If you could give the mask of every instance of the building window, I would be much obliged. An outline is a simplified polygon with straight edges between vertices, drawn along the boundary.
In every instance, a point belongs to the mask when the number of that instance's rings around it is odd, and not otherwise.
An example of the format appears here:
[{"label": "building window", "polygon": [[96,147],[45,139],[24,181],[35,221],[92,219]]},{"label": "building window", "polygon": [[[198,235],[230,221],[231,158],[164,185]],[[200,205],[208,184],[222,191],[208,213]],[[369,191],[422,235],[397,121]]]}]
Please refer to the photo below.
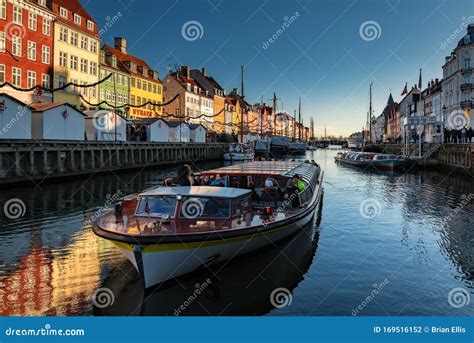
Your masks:
[{"label": "building window", "polygon": [[59,40],[65,42],[69,41],[68,40],[68,29],[64,27],[61,27],[60,29],[60,33]]},{"label": "building window", "polygon": [[37,14],[32,12],[29,12],[28,19],[28,28],[34,31],[37,31]]},{"label": "building window", "polygon": [[101,101],[105,100],[105,90],[106,89],[102,88],[100,90],[100,99]]},{"label": "building window", "polygon": [[148,83],[148,92],[152,92],[152,87],[151,83]]},{"label": "building window", "polygon": [[64,52],[59,52],[59,65],[63,67],[67,67],[67,64],[68,54]]},{"label": "building window", "polygon": [[0,34],[0,52],[5,52],[6,46],[6,33],[3,31],[1,31]]},{"label": "building window", "polygon": [[76,46],[78,45],[78,33],[76,32],[71,32],[70,44]]},{"label": "building window", "polygon": [[128,97],[125,93],[123,96],[123,103],[126,104],[127,104],[128,100]]},{"label": "building window", "polygon": [[162,89],[161,85],[158,85],[157,88],[158,93],[156,94],[162,94]]},{"label": "building window", "polygon": [[147,82],[143,81],[142,86],[143,86],[142,88],[145,92],[147,89]]},{"label": "building window", "polygon": [[38,1],[39,5],[46,7],[46,0],[40,0]]},{"label": "building window", "polygon": [[36,72],[32,71],[28,71],[27,74],[27,88],[32,88],[36,86]]},{"label": "building window", "polygon": [[21,69],[19,68],[13,67],[12,70],[12,84],[17,87],[21,87],[22,81]]},{"label": "building window", "polygon": [[137,87],[139,89],[141,89],[141,80],[139,79],[137,79],[137,83],[136,81]]},{"label": "building window", "polygon": [[4,64],[0,64],[0,83],[4,83],[6,79],[5,74],[5,66]]},{"label": "building window", "polygon": [[157,88],[155,84],[153,86],[153,93],[157,93]]},{"label": "building window", "polygon": [[109,101],[107,102],[111,101],[111,92],[112,91],[108,90],[106,92],[106,101]]},{"label": "building window", "polygon": [[470,58],[465,58],[464,61],[464,68],[470,68],[471,66],[470,62]]},{"label": "building window", "polygon": [[42,48],[42,63],[46,64],[50,64],[50,47],[45,45],[43,45]]},{"label": "building window", "polygon": [[81,48],[87,50],[88,48],[88,38],[85,36],[81,36]]},{"label": "building window", "polygon": [[98,44],[97,41],[93,40],[92,39],[90,46],[90,51],[93,53],[97,53],[97,48]]},{"label": "building window", "polygon": [[18,7],[19,6],[14,6],[13,9],[13,21],[15,24],[22,25],[22,8]]},{"label": "building window", "polygon": [[89,93],[90,97],[95,98],[97,97],[97,94],[96,87],[91,87],[93,88],[89,88]]},{"label": "building window", "polygon": [[97,63],[95,62],[90,62],[90,74],[95,75],[97,75]]},{"label": "building window", "polygon": [[15,56],[21,56],[22,54],[22,38],[18,36],[12,36],[12,54]]},{"label": "building window", "polygon": [[94,29],[94,23],[92,21],[88,20],[87,22],[87,26],[88,30],[93,31]]},{"label": "building window", "polygon": [[74,14],[74,23],[78,25],[82,24],[81,23],[81,18],[78,14]]},{"label": "building window", "polygon": [[81,58],[81,60],[80,71],[86,73],[88,72],[88,63],[87,59]]},{"label": "building window", "polygon": [[51,32],[51,20],[49,19],[43,18],[43,22],[42,33],[47,36],[50,36]]},{"label": "building window", "polygon": [[37,51],[36,46],[36,42],[28,41],[27,49],[28,48],[27,54],[27,58],[31,60],[36,61],[36,55]]},{"label": "building window", "polygon": [[123,100],[122,94],[120,92],[117,96],[117,102],[121,104]]},{"label": "building window", "polygon": [[2,19],[6,20],[6,6],[7,0],[0,0],[0,19]]},{"label": "building window", "polygon": [[68,17],[68,10],[62,7],[59,8],[60,16],[67,19]]},{"label": "building window", "polygon": [[[59,75],[58,78],[58,86],[59,88],[64,87],[67,83],[67,77],[64,75]],[[66,91],[66,89],[65,89],[61,91]]]},{"label": "building window", "polygon": [[70,68],[74,70],[78,70],[78,57],[73,55],[71,55],[70,60]]},{"label": "building window", "polygon": [[133,95],[131,95],[130,100],[130,105],[135,105],[135,96]]},{"label": "building window", "polygon": [[50,87],[50,75],[48,74],[42,74],[42,87],[45,89],[49,89]]},{"label": "building window", "polygon": [[134,79],[132,76],[131,80],[130,84],[131,82],[131,87],[135,87],[135,77]]}]

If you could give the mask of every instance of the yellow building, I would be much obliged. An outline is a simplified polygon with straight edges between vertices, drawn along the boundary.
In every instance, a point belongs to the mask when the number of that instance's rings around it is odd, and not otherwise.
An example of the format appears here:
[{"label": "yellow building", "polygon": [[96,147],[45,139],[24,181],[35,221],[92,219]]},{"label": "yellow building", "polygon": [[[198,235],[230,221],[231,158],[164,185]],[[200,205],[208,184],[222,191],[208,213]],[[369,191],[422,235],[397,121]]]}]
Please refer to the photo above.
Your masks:
[{"label": "yellow building", "polygon": [[126,48],[126,40],[123,38],[115,38],[115,47],[108,46],[104,46],[105,50],[115,55],[117,59],[126,69],[131,75],[130,82],[130,94],[129,101],[131,105],[141,105],[151,101],[151,104],[140,108],[130,107],[128,115],[134,118],[150,118],[160,116],[163,112],[161,106],[155,106],[162,104],[163,98],[163,85],[158,76],[158,72],[151,69],[146,62],[134,56],[127,53]]},{"label": "yellow building", "polygon": [[[69,82],[77,84],[92,84],[97,83],[99,76],[99,53],[100,49],[99,42],[99,35],[97,25],[94,20],[81,5],[78,0],[53,0],[52,5],[53,11],[56,15],[57,19],[54,24],[54,40],[55,44],[54,49],[53,82],[54,88],[60,87]],[[98,102],[98,87],[86,88],[75,87],[71,86],[65,90],[53,93],[53,102],[65,102],[82,109],[91,109],[94,107],[87,104],[87,102],[94,104]],[[81,95],[85,100],[81,100]]]}]

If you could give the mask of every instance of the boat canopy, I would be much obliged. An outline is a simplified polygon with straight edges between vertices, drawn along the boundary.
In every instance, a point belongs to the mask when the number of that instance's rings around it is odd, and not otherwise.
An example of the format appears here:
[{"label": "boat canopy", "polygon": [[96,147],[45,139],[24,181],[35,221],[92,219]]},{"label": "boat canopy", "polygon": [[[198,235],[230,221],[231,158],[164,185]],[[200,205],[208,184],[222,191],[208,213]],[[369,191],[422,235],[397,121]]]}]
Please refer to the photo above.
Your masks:
[{"label": "boat canopy", "polygon": [[250,190],[233,188],[229,188],[206,186],[196,186],[188,187],[182,186],[184,187],[159,187],[148,190],[140,194],[141,197],[162,196],[176,196],[180,195],[182,196],[205,197],[231,198],[237,198],[252,192]]},{"label": "boat canopy", "polygon": [[202,172],[201,175],[209,176],[218,174],[232,176],[260,175],[263,176],[281,176],[290,177],[296,173],[291,173],[294,169],[300,165],[304,165],[313,170],[314,171],[310,164],[304,164],[300,161],[254,161],[252,162],[244,163],[220,168],[208,171]]}]

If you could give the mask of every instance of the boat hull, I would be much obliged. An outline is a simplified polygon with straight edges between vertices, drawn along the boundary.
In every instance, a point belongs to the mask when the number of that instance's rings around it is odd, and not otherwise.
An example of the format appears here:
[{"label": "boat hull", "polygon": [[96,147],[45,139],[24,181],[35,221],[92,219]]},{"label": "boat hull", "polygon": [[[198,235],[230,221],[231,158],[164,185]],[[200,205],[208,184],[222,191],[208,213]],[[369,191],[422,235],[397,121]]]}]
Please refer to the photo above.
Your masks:
[{"label": "boat hull", "polygon": [[391,161],[359,161],[349,160],[341,158],[335,158],[336,162],[338,162],[358,168],[372,168],[383,171],[392,171],[401,169],[405,166],[405,162],[403,161],[389,160]]},{"label": "boat hull", "polygon": [[255,154],[253,153],[225,153],[223,156],[224,160],[229,161],[244,161],[253,160],[255,156]]}]

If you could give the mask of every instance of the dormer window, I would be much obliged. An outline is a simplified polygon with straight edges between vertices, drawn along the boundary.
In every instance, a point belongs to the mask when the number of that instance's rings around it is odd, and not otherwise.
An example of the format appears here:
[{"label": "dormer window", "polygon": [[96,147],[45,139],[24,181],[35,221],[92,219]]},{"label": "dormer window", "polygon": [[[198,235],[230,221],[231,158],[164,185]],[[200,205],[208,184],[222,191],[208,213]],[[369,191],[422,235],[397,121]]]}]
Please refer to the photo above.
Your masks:
[{"label": "dormer window", "polygon": [[42,6],[46,7],[46,0],[38,0],[38,4]]},{"label": "dormer window", "polygon": [[61,8],[60,6],[59,11],[60,16],[66,19],[68,18],[68,10],[62,7]]},{"label": "dormer window", "polygon": [[92,21],[88,20],[87,23],[87,29],[91,31],[95,30],[94,29],[94,23]]},{"label": "dormer window", "polygon": [[74,23],[78,25],[81,25],[81,16],[77,15],[79,14],[74,14]]},{"label": "dormer window", "polygon": [[115,55],[113,55],[112,58],[112,67],[117,68],[117,59]]}]

